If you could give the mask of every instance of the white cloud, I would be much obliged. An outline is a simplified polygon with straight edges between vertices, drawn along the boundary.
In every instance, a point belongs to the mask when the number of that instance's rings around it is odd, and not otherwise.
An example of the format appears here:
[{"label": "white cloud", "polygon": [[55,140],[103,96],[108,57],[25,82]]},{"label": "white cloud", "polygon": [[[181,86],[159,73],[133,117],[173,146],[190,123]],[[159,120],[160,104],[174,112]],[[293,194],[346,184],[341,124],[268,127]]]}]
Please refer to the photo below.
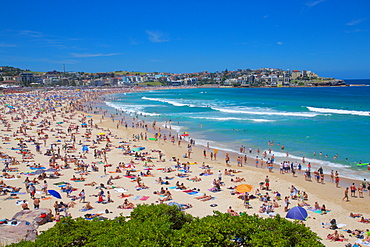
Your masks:
[{"label": "white cloud", "polygon": [[21,35],[37,38],[45,36],[43,34],[43,33],[37,31],[27,30],[21,30],[20,33]]},{"label": "white cloud", "polygon": [[353,20],[345,24],[351,26],[353,25],[356,25],[366,20],[368,18],[362,18],[364,19],[359,19]]},{"label": "white cloud", "polygon": [[263,18],[268,18],[269,16],[270,15],[267,15],[263,16]]},{"label": "white cloud", "polygon": [[149,36],[149,40],[152,42],[160,43],[161,42],[167,42],[169,41],[168,36],[169,35],[159,31],[151,31],[147,30],[146,32]]},{"label": "white cloud", "polygon": [[283,45],[283,42],[277,42],[278,45]]},{"label": "white cloud", "polygon": [[71,56],[74,57],[86,58],[93,57],[100,57],[115,56],[121,54],[119,53],[106,53],[108,54],[98,53],[94,54],[88,53],[71,53]]},{"label": "white cloud", "polygon": [[313,7],[322,2],[327,1],[325,0],[317,0],[317,1],[306,3],[307,6],[312,7]]}]

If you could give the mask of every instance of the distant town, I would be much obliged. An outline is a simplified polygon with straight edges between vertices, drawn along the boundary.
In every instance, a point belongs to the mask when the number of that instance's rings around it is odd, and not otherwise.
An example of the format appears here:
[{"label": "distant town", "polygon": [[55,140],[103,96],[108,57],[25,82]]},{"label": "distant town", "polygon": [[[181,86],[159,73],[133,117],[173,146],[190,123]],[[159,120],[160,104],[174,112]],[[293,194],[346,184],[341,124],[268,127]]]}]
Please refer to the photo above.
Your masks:
[{"label": "distant town", "polygon": [[303,70],[284,70],[271,68],[251,69],[241,69],[233,71],[228,70],[212,72],[205,71],[201,72],[175,74],[177,73],[150,72],[152,73],[120,71],[96,73],[57,71],[41,72],[36,72],[25,69],[16,68],[9,66],[0,67],[0,85],[2,88],[17,87],[54,87],[67,86],[90,87],[122,87],[145,86],[198,86],[211,85],[227,87],[284,87],[307,86],[336,86],[345,85],[344,81],[332,78],[324,78],[311,71]]}]

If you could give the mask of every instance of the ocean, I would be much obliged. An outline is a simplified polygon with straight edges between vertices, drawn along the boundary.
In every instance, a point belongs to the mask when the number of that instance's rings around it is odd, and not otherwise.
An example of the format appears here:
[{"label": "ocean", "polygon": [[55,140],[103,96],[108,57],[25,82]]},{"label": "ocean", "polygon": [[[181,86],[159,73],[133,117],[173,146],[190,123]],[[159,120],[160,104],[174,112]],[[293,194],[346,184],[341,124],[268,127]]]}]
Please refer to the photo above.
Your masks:
[{"label": "ocean", "polygon": [[205,146],[209,142],[210,147],[231,152],[239,152],[241,146],[248,148],[264,150],[272,149],[277,162],[285,160],[288,153],[290,159],[301,161],[304,156],[306,161],[313,163],[313,168],[323,167],[326,174],[331,170],[338,171],[341,176],[350,178],[370,180],[370,173],[365,166],[356,166],[360,162],[365,163],[370,162],[370,149],[369,145],[370,131],[370,80],[345,80],[347,85],[366,85],[364,86],[332,87],[267,88],[205,88],[144,91],[112,95],[106,101],[107,106],[121,110],[132,116],[138,116],[149,124],[155,120],[164,127],[171,125],[171,132],[181,134],[188,131],[190,138],[196,139],[196,144]]}]

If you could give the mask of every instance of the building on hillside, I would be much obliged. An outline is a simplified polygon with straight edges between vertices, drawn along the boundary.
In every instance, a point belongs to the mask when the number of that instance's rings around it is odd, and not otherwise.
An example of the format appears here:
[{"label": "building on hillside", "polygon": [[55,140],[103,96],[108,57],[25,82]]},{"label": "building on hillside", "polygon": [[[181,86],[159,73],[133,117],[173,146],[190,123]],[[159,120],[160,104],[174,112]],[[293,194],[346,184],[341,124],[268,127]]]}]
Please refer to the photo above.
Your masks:
[{"label": "building on hillside", "polygon": [[294,80],[299,79],[301,76],[301,72],[298,70],[292,70],[291,79]]},{"label": "building on hillside", "polygon": [[34,82],[34,75],[32,73],[22,72],[24,73],[20,73],[18,78],[20,81],[21,82],[25,84],[29,84]]}]

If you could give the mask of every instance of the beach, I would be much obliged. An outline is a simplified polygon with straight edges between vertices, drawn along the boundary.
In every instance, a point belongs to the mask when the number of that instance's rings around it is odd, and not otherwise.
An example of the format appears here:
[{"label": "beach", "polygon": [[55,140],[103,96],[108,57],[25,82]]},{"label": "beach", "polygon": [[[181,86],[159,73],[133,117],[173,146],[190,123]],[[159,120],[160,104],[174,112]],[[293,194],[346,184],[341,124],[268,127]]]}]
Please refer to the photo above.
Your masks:
[{"label": "beach", "polygon": [[[302,171],[307,170],[306,163],[301,171],[281,173],[277,163],[270,172],[268,166],[259,160],[257,167],[255,159],[249,157],[246,163],[243,159],[239,167],[237,161],[239,153],[229,153],[230,165],[225,163],[226,151],[218,151],[216,160],[209,155],[215,151],[205,146],[191,144],[193,138],[183,133],[172,133],[160,123],[148,122],[142,116],[132,117],[118,111],[114,115],[99,107],[105,95],[127,92],[122,89],[108,89],[104,90],[79,90],[33,91],[22,94],[3,95],[1,99],[2,143],[0,151],[2,155],[3,171],[1,181],[7,185],[9,190],[22,188],[15,193],[8,192],[0,196],[0,217],[9,219],[23,208],[15,202],[26,200],[33,211],[33,200],[26,190],[25,179],[31,180],[36,189],[35,198],[41,198],[40,208],[50,208],[54,211],[55,201],[62,202],[66,205],[60,212],[61,216],[83,217],[87,214],[96,214],[111,219],[121,214],[127,217],[136,205],[146,203],[177,203],[183,205],[185,212],[197,217],[201,217],[212,214],[214,210],[226,213],[230,206],[236,211],[268,217],[278,214],[285,218],[284,198],[289,197],[289,208],[305,203],[309,216],[304,223],[320,236],[325,246],[343,246],[346,242],[354,243],[357,239],[343,230],[368,229],[368,224],[359,222],[359,218],[349,217],[350,213],[363,214],[364,218],[370,217],[370,210],[367,206],[370,199],[370,191],[364,190],[362,199],[356,189],[356,197],[349,196],[349,202],[343,200],[345,188],[355,183],[357,189],[363,181],[340,178],[339,187],[326,174],[323,182],[319,182],[313,177],[311,181],[306,181]],[[349,241],[333,242],[325,238],[333,232],[327,225],[332,219],[336,219],[337,223],[342,225],[340,232]],[[233,188],[241,184],[247,184],[253,187],[249,194],[258,197],[249,201],[250,207],[246,208],[243,201]],[[262,198],[267,192],[270,199],[265,204],[266,208],[276,202],[271,214],[259,213],[263,204]],[[316,201],[320,206],[325,205],[328,212],[323,214],[308,209],[314,206]],[[38,227],[39,232],[46,230],[54,225],[55,221]],[[62,198],[58,199],[44,191],[51,190],[58,192]],[[299,196],[304,192],[309,196],[306,200],[295,198],[299,190]],[[45,172],[46,178],[41,177],[43,173],[34,174],[36,170],[56,169]],[[69,185],[73,188],[68,197],[66,191]],[[85,191],[85,200],[81,199],[81,190]],[[91,205],[92,209],[86,209],[87,201]],[[254,149],[250,155],[258,155]],[[266,181],[269,181],[269,187],[266,191]],[[292,186],[296,188],[291,196]]]}]

